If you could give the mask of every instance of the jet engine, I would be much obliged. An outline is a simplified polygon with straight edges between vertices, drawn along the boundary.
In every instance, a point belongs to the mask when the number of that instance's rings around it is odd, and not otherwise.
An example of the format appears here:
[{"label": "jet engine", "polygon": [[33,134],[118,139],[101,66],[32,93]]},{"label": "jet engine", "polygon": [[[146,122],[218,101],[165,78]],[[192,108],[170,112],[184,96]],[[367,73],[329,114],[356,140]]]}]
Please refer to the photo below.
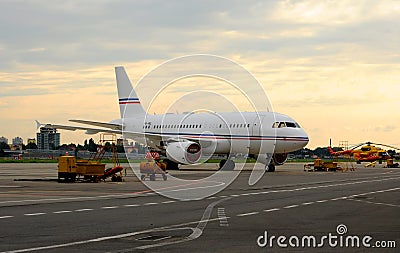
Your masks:
[{"label": "jet engine", "polygon": [[274,153],[273,158],[274,164],[277,165],[283,165],[287,160],[287,153]]},{"label": "jet engine", "polygon": [[178,141],[180,142],[175,142],[169,143],[166,149],[166,155],[168,159],[174,162],[182,164],[192,164],[196,163],[200,159],[201,153],[201,147],[198,143],[190,141]]},{"label": "jet engine", "polygon": [[261,154],[255,155],[255,157],[257,160],[259,162],[267,165],[268,164],[273,162],[276,165],[282,165],[286,162],[287,158],[287,154],[285,153],[274,153],[271,159],[271,155],[269,154]]}]

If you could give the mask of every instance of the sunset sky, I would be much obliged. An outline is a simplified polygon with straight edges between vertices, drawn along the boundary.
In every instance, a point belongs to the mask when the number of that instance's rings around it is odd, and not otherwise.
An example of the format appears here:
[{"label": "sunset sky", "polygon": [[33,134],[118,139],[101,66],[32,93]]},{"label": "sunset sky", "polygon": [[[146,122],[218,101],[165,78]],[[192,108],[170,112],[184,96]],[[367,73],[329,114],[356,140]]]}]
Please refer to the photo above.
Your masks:
[{"label": "sunset sky", "polygon": [[[108,122],[119,117],[119,111],[115,81],[114,66],[124,65],[134,85],[144,75],[160,64],[172,58],[195,54],[210,54],[225,57],[240,64],[255,76],[269,96],[274,111],[286,114],[296,119],[310,136],[309,148],[328,145],[331,137],[334,145],[346,140],[351,144],[370,141],[400,146],[400,1],[337,1],[331,0],[289,1],[121,1],[106,0],[92,1],[30,1],[2,0],[0,5],[0,135],[10,140],[18,135],[24,139],[35,137],[36,129],[35,119],[45,123],[70,124],[67,119],[84,119]],[[200,80],[178,81],[178,88],[163,95],[164,100],[174,99],[185,93],[192,82],[197,82],[205,88],[221,92],[237,102],[242,99],[224,89],[214,89],[224,85],[214,80]],[[82,133],[61,131],[61,143],[83,143],[84,139],[97,136],[86,136]],[[151,105],[149,113],[164,113],[162,102]],[[221,111],[229,110],[221,105]],[[145,98],[141,100],[147,106]]]}]

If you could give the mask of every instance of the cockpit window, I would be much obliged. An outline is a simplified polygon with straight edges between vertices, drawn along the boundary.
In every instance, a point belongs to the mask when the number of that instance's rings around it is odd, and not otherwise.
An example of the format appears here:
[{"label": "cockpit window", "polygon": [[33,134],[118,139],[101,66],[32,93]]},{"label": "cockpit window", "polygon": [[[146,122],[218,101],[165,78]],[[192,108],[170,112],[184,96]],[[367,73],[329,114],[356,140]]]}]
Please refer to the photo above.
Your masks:
[{"label": "cockpit window", "polygon": [[292,128],[300,128],[300,125],[298,123],[294,122],[275,122],[272,127],[273,128],[283,128],[287,127]]},{"label": "cockpit window", "polygon": [[296,124],[292,122],[285,122],[287,127],[296,128]]}]

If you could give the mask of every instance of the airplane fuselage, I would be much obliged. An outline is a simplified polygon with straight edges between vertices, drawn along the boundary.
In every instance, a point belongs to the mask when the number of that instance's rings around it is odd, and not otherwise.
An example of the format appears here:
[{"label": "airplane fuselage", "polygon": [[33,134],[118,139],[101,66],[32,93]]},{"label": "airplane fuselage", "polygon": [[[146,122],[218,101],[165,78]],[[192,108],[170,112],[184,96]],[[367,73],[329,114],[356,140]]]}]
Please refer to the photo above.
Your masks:
[{"label": "airplane fuselage", "polygon": [[[205,113],[172,114],[154,115],[148,115],[138,118],[125,118],[123,123],[125,132],[143,132],[150,135],[154,134],[164,136],[169,139],[193,139],[198,140],[202,147],[202,154],[221,154],[238,153],[249,154],[272,153],[288,153],[302,148],[307,145],[309,139],[304,130],[291,118],[283,114],[268,112],[242,112],[220,113],[210,113]],[[139,141],[155,149],[159,149],[164,144],[146,137],[146,140]]]}]

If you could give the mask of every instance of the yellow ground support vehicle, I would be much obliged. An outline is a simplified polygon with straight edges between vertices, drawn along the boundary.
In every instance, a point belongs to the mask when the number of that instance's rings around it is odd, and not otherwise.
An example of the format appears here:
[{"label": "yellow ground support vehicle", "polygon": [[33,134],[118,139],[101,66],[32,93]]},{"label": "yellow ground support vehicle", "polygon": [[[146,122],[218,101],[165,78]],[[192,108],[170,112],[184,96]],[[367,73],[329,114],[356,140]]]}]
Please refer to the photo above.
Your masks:
[{"label": "yellow ground support vehicle", "polygon": [[77,161],[74,156],[61,156],[58,160],[58,181],[61,182],[63,181],[68,182],[74,182],[81,177],[86,181],[98,182],[104,174],[105,170],[105,164],[83,160]]},{"label": "yellow ground support vehicle", "polygon": [[314,160],[314,163],[304,165],[304,171],[332,171],[341,170],[342,168],[338,166],[338,163],[336,162],[330,162],[332,161],[326,162],[322,161],[322,159],[318,158]]},{"label": "yellow ground support vehicle", "polygon": [[394,163],[394,161],[391,157],[391,159],[388,159],[386,164],[385,167],[386,168],[397,168],[399,167],[399,163]]},{"label": "yellow ground support vehicle", "polygon": [[74,156],[60,156],[58,160],[58,181],[74,182],[76,179],[77,172],[76,159]]},{"label": "yellow ground support vehicle", "polygon": [[146,176],[147,178],[148,176],[151,181],[155,181],[156,175],[161,175],[164,181],[167,180],[166,165],[164,162],[154,161],[156,162],[150,161],[146,161],[148,162],[141,162],[140,165],[141,180],[145,180]]}]

